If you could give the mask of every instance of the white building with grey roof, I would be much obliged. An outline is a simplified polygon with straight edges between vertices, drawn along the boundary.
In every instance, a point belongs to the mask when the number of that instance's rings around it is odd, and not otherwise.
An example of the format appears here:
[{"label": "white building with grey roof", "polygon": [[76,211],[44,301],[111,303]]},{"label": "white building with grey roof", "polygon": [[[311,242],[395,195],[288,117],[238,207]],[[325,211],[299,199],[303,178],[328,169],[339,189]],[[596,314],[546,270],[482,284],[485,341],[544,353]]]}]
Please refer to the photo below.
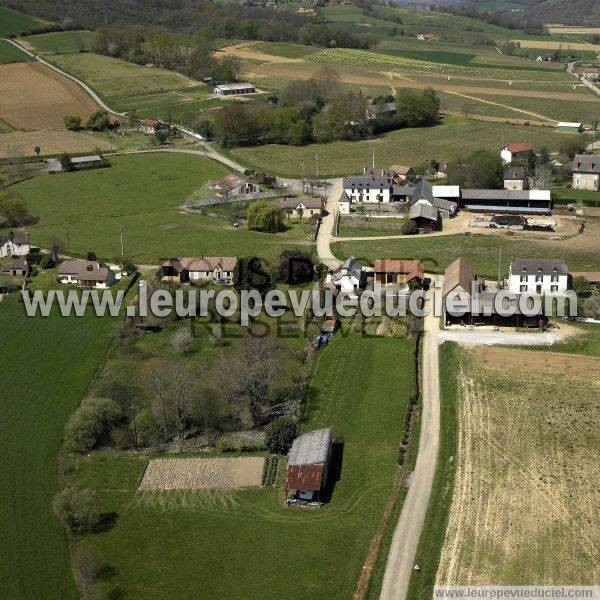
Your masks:
[{"label": "white building with grey roof", "polygon": [[563,259],[516,259],[511,262],[509,269],[509,290],[515,294],[526,293],[541,295],[562,295],[570,288],[570,277],[567,264]]}]

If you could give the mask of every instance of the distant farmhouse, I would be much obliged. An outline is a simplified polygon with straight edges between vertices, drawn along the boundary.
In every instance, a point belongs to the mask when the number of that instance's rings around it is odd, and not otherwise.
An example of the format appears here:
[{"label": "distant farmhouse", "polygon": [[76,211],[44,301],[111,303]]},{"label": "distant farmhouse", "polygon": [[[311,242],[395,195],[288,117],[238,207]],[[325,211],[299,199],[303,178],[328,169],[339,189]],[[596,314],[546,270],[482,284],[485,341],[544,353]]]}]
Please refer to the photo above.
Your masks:
[{"label": "distant farmhouse", "polygon": [[509,290],[514,293],[526,293],[553,295],[564,293],[569,289],[570,279],[567,263],[563,260],[553,259],[516,259],[511,262],[509,269]]},{"label": "distant farmhouse", "polygon": [[15,232],[11,232],[7,234],[0,234],[0,257],[26,256],[30,251],[29,233],[25,231],[17,231]]},{"label": "distant farmhouse", "polygon": [[143,119],[138,122],[137,127],[140,132],[153,135],[156,131],[162,124],[161,122],[156,120],[150,119]]},{"label": "distant farmhouse", "polygon": [[286,501],[294,499],[308,501],[318,500],[327,482],[332,446],[332,432],[330,428],[326,428],[304,433],[295,439],[288,454],[285,483]]},{"label": "distant farmhouse", "polygon": [[58,270],[58,278],[60,283],[77,285],[81,287],[105,289],[113,285],[116,281],[115,273],[104,263],[96,261],[74,260],[66,260],[60,263]]},{"label": "distant farmhouse", "polygon": [[572,166],[572,187],[576,189],[600,191],[600,155],[591,155],[577,154],[574,158]]},{"label": "distant farmhouse", "polygon": [[223,199],[235,196],[251,194],[259,191],[258,186],[250,181],[246,178],[236,174],[231,173],[218,180],[214,181],[210,184],[211,189],[215,190],[218,197],[223,198]]},{"label": "distant farmhouse", "polygon": [[314,215],[321,216],[322,210],[322,200],[319,198],[313,198],[309,197],[303,198],[293,198],[283,197],[278,199],[279,208],[283,210],[287,214],[292,217],[297,217],[300,215],[299,210],[303,217],[310,217]]},{"label": "distant farmhouse", "polygon": [[523,142],[506,144],[501,150],[500,154],[502,159],[505,164],[509,164],[513,161],[525,160],[529,156],[533,154],[533,147],[526,141]]},{"label": "distant farmhouse", "polygon": [[382,285],[388,285],[390,284],[407,286],[413,284],[422,284],[425,278],[424,267],[421,261],[417,260],[376,259],[374,264],[375,280]]},{"label": "distant farmhouse", "polygon": [[239,95],[256,93],[256,88],[253,84],[249,83],[233,83],[227,84],[217,85],[214,89],[214,96],[222,96]]},{"label": "distant farmhouse", "polygon": [[366,107],[366,118],[369,120],[373,120],[377,118],[388,117],[394,117],[397,113],[397,107],[396,102],[386,102],[382,103],[372,102]]},{"label": "distant farmhouse", "polygon": [[600,81],[600,68],[596,67],[588,67],[582,70],[582,77],[587,80],[592,82],[596,82]]},{"label": "distant farmhouse", "polygon": [[438,41],[442,38],[439,35],[431,33],[421,33],[417,35],[417,39],[421,41]]},{"label": "distant farmhouse", "polygon": [[179,254],[176,254],[161,265],[162,275],[162,281],[166,283],[187,283],[195,281],[206,280],[216,283],[228,284],[232,282],[233,278],[233,274],[238,258],[229,256],[209,257],[186,257]]},{"label": "distant farmhouse", "polygon": [[525,175],[525,171],[523,167],[507,167],[504,172],[504,189],[522,191],[527,189],[528,183]]},{"label": "distant farmhouse", "polygon": [[4,264],[0,269],[0,273],[14,277],[28,277],[29,273],[29,265],[26,259],[21,257],[13,258],[13,259],[10,263]]},{"label": "distant farmhouse", "polygon": [[351,255],[340,267],[335,273],[328,274],[325,282],[328,287],[334,288],[341,292],[352,293],[357,291],[364,286],[363,268],[361,263]]}]

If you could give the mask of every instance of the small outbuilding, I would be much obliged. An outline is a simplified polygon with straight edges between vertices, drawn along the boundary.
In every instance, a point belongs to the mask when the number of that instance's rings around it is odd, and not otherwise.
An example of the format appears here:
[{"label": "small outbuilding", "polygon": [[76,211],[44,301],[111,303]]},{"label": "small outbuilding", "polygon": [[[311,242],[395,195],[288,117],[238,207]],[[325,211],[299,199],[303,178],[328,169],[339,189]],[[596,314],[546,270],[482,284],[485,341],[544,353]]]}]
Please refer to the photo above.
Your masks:
[{"label": "small outbuilding", "polygon": [[214,95],[219,96],[239,95],[256,93],[256,88],[253,84],[249,83],[233,83],[227,84],[217,85],[214,89]]},{"label": "small outbuilding", "polygon": [[286,500],[295,499],[309,501],[318,500],[321,492],[326,486],[332,447],[332,431],[328,428],[324,428],[305,433],[295,439],[288,455],[285,484]]},{"label": "small outbuilding", "polygon": [[559,122],[556,127],[557,131],[565,133],[579,133],[583,132],[583,127],[582,123],[572,122]]}]

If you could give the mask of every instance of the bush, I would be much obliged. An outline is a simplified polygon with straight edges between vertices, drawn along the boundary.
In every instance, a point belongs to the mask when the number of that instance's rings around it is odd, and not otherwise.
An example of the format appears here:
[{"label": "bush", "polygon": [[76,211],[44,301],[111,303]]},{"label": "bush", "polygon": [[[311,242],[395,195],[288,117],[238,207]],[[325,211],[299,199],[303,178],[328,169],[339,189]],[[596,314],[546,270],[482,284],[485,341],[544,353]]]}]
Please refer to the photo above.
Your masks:
[{"label": "bush", "polygon": [[280,231],[283,227],[283,223],[282,212],[274,202],[266,200],[258,200],[249,205],[247,211],[247,221],[249,229],[273,233]]},{"label": "bush", "polygon": [[108,442],[113,428],[122,421],[123,415],[120,406],[112,399],[91,397],[84,400],[68,422],[65,432],[65,443],[68,450],[72,452],[85,453]]},{"label": "bush", "polygon": [[296,420],[290,417],[282,417],[273,421],[267,426],[265,442],[269,451],[282,454],[286,453],[289,449],[293,441],[298,436],[298,424]]},{"label": "bush", "polygon": [[77,115],[66,114],[64,118],[65,127],[69,130],[77,130],[81,128],[82,118]]},{"label": "bush", "polygon": [[105,110],[99,109],[90,115],[86,123],[86,128],[98,131],[104,130],[110,128],[110,119],[108,114]]},{"label": "bush", "polygon": [[412,235],[418,233],[418,225],[414,220],[410,219],[406,219],[404,223],[402,224],[401,229],[401,235]]},{"label": "bush", "polygon": [[71,155],[67,153],[64,153],[59,156],[59,161],[61,165],[62,170],[65,171],[72,171],[74,167],[71,159]]},{"label": "bush", "polygon": [[47,254],[44,254],[41,258],[39,262],[39,267],[44,270],[53,268],[55,265],[51,255]]},{"label": "bush", "polygon": [[172,345],[175,350],[181,354],[187,354],[191,350],[194,340],[194,338],[190,330],[190,327],[184,323],[179,329],[174,336],[172,340]]},{"label": "bush", "polygon": [[65,488],[56,494],[53,501],[53,509],[56,516],[75,534],[80,534],[93,529],[100,521],[101,516],[99,504],[95,491],[91,489]]}]

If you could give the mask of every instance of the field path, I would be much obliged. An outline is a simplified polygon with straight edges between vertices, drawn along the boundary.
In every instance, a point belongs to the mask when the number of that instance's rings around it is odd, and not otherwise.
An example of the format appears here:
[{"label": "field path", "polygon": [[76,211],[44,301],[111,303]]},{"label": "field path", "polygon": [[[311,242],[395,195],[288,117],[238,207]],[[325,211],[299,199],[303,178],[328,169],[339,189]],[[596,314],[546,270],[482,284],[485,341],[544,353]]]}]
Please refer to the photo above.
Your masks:
[{"label": "field path", "polygon": [[[436,468],[440,430],[440,416],[438,350],[439,319],[434,316],[432,311],[424,318],[424,329],[425,333],[423,345],[422,399],[423,407],[418,454],[415,468],[410,477],[410,485],[392,541],[385,570],[380,600],[403,600],[406,596],[414,564],[414,559],[428,506]],[[432,276],[432,279],[442,280],[440,276]]]}]

